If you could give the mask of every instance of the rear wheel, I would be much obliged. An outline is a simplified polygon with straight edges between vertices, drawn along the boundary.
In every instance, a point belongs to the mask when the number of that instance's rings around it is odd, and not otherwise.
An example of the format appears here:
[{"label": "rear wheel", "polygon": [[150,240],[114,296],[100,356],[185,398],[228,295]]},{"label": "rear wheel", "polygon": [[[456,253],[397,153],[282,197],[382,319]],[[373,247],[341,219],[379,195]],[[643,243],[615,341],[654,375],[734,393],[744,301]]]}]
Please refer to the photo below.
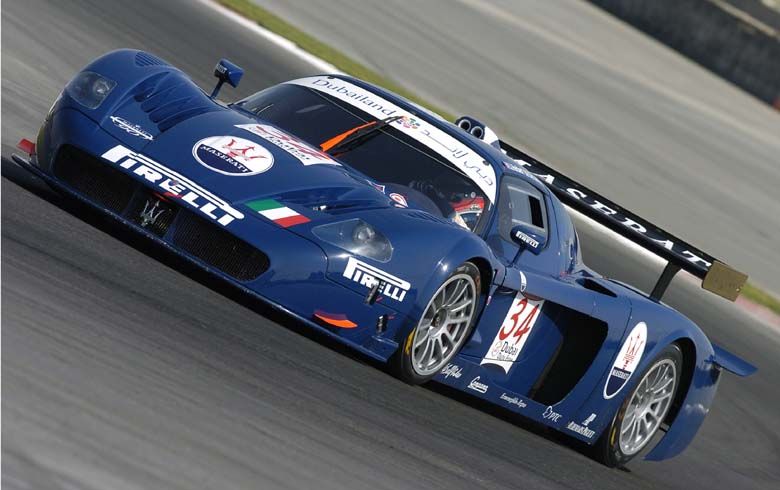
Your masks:
[{"label": "rear wheel", "polygon": [[478,268],[470,262],[466,262],[455,270],[439,287],[429,301],[420,319],[408,335],[392,361],[392,366],[396,374],[403,380],[413,384],[418,384],[428,381],[447,365],[464,344],[473,327],[480,299],[480,276]]},{"label": "rear wheel", "polygon": [[679,385],[682,372],[682,352],[676,344],[671,344],[662,351],[643,373],[635,388],[625,399],[608,429],[604,432],[594,448],[596,459],[611,467],[622,466],[639,454],[654,437],[667,415],[672,404]]}]

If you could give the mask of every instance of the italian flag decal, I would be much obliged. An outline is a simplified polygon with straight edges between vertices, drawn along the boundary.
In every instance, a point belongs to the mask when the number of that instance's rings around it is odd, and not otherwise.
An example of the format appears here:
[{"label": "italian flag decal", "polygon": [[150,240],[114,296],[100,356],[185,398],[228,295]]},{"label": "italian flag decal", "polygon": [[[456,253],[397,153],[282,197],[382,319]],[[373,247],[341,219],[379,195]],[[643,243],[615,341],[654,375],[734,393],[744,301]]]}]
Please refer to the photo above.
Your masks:
[{"label": "italian flag decal", "polygon": [[310,221],[310,219],[274,200],[270,199],[250,202],[246,205],[266,218],[285,228],[299,224],[305,223]]}]

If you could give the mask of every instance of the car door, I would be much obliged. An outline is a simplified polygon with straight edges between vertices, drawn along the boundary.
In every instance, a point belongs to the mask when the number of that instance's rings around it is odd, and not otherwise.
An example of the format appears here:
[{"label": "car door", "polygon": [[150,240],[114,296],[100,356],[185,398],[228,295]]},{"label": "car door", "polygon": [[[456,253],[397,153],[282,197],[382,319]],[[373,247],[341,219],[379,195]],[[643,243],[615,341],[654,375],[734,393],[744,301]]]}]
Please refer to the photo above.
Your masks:
[{"label": "car door", "polygon": [[[555,364],[562,349],[570,348],[571,342],[581,342],[587,352],[574,362],[577,372],[572,372],[566,382],[573,385],[587,369],[587,358],[595,356],[611,325],[617,328],[624,327],[629,308],[608,308],[609,318],[598,318],[597,305],[602,301],[598,293],[584,286],[579,277],[571,273],[573,247],[569,238],[572,232],[558,226],[558,215],[567,212],[545,192],[523,178],[505,175],[500,186],[496,217],[486,240],[507,265],[504,281],[491,298],[470,340],[461,353],[480,365],[495,383],[521,394],[531,394],[543,388],[540,382]],[[531,227],[546,243],[538,254],[522,249],[512,240],[511,229],[520,224]],[[556,397],[560,393],[550,393],[550,397]]]}]

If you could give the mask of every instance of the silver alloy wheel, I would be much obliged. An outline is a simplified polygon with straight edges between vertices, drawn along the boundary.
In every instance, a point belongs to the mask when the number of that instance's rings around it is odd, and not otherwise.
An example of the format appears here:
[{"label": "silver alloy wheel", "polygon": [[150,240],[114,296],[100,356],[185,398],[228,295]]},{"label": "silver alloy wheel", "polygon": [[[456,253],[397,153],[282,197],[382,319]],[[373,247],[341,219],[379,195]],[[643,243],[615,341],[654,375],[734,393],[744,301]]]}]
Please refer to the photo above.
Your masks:
[{"label": "silver alloy wheel", "polygon": [[634,392],[628,405],[620,427],[619,443],[621,451],[626,455],[633,455],[639,452],[651,439],[664,419],[671,405],[676,386],[678,381],[676,364],[670,359],[663,359],[654,365],[645,375]]},{"label": "silver alloy wheel", "polygon": [[465,334],[476,312],[477,296],[475,281],[469,274],[461,273],[451,277],[441,285],[427,305],[425,311],[416,328],[412,342],[412,367],[419,376],[427,376],[437,372],[450,360],[459,349],[465,339]]}]

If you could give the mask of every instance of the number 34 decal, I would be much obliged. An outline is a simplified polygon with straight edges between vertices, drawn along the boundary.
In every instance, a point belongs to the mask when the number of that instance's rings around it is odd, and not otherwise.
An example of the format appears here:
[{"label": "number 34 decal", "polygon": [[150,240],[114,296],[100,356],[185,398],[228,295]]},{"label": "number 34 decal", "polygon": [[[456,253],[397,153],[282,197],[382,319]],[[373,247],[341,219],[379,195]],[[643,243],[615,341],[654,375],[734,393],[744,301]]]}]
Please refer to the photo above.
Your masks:
[{"label": "number 34 decal", "polygon": [[501,327],[480,364],[492,364],[500,366],[507,374],[512,365],[516,361],[540,314],[544,300],[531,300],[519,292],[515,297]]}]

